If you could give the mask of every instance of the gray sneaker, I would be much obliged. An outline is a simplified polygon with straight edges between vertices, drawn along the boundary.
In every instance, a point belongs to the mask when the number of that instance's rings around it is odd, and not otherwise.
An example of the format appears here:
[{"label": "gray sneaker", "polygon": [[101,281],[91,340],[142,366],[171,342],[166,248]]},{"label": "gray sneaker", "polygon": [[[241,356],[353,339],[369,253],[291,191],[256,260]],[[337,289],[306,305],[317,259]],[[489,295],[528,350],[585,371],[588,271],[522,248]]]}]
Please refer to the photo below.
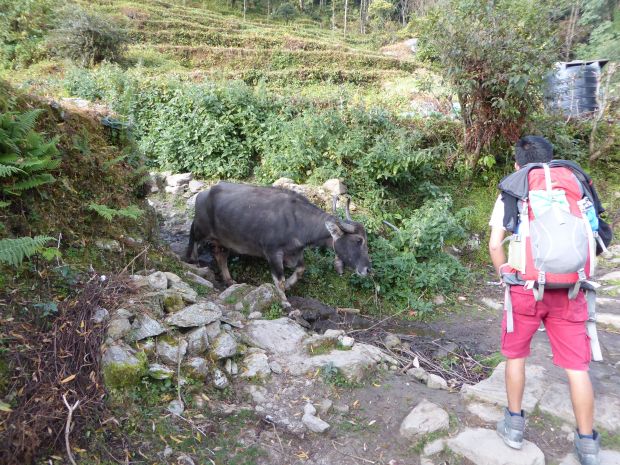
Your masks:
[{"label": "gray sneaker", "polygon": [[523,438],[525,423],[524,412],[521,410],[521,416],[512,416],[507,408],[505,408],[504,415],[504,419],[497,423],[497,432],[499,435],[508,446],[515,449],[521,449],[523,445]]},{"label": "gray sneaker", "polygon": [[575,434],[575,453],[581,465],[600,465],[599,453],[600,447],[600,435],[596,432],[594,432],[595,439],[585,438],[580,438],[577,432]]}]

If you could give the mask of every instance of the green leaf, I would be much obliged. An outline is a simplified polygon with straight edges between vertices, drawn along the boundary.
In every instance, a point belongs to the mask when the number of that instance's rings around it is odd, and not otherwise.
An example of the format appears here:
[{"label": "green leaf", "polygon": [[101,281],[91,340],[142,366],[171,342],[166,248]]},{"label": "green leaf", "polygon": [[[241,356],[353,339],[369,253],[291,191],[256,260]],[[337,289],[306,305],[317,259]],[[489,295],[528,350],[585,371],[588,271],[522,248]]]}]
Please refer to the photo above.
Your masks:
[{"label": "green leaf", "polygon": [[22,263],[24,259],[29,257],[39,252],[44,248],[45,244],[54,239],[54,238],[46,236],[35,236],[34,238],[28,237],[23,237],[15,239],[0,239],[0,262],[13,266],[18,266]]}]

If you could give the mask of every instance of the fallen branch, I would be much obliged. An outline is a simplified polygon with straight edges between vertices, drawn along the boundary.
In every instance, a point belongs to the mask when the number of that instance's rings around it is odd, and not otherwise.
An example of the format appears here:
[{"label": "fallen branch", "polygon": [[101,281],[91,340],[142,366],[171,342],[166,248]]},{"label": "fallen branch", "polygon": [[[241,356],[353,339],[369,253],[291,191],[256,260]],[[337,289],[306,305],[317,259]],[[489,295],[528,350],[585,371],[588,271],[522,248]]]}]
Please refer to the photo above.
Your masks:
[{"label": "fallen branch", "polygon": [[73,456],[70,445],[69,437],[71,429],[71,424],[73,413],[80,403],[79,398],[74,405],[70,406],[66,398],[66,392],[62,397],[64,403],[68,410],[68,414],[65,427],[65,444],[68,457],[72,465],[77,465]]}]

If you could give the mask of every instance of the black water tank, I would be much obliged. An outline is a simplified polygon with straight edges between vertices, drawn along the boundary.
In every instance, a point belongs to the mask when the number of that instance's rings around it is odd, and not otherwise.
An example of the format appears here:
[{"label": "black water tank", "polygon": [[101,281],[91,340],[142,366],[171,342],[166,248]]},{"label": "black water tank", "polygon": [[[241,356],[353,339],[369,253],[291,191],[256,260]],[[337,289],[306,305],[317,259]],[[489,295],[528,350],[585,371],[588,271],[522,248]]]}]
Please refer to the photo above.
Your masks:
[{"label": "black water tank", "polygon": [[561,113],[567,116],[579,116],[588,114],[598,109],[597,97],[601,70],[608,60],[598,60],[594,61],[581,61],[563,62],[556,65],[555,72],[548,77],[547,100],[550,109]]}]

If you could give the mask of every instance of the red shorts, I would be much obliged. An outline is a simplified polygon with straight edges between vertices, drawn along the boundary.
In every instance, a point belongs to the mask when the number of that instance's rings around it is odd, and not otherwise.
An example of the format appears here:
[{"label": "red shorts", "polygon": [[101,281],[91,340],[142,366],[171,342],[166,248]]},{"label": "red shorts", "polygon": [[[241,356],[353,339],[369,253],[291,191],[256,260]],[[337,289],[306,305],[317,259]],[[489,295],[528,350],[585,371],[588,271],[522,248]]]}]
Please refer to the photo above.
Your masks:
[{"label": "red shorts", "polygon": [[566,369],[581,370],[588,370],[591,357],[590,341],[586,330],[585,323],[588,318],[587,302],[582,290],[574,300],[568,300],[568,291],[564,289],[545,290],[544,297],[541,302],[536,302],[531,290],[526,290],[520,286],[511,286],[511,293],[513,309],[514,332],[506,333],[506,312],[504,311],[502,329],[501,352],[507,358],[524,358],[529,356],[531,339],[543,321],[552,348],[554,364]]}]

